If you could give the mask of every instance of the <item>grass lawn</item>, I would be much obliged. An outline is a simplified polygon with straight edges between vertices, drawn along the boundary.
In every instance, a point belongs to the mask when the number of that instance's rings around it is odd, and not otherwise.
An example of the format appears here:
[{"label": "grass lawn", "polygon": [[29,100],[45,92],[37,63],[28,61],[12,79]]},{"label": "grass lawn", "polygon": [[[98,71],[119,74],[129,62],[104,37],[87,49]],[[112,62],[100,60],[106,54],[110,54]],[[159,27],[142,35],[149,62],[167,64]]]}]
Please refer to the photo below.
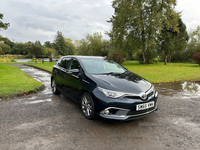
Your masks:
[{"label": "grass lawn", "polygon": [[18,68],[14,66],[8,64],[2,63],[0,63],[0,95],[4,95],[11,94],[19,92],[31,90],[42,85],[42,83],[30,77],[24,72],[22,71]]},{"label": "grass lawn", "polygon": [[[153,83],[170,82],[178,81],[191,80],[200,79],[200,68],[198,64],[177,63],[169,63],[166,65],[164,65],[164,63],[149,64],[147,65],[139,64],[138,62],[134,61],[127,61],[123,63],[124,64],[122,65],[131,71],[143,77],[149,81]],[[36,64],[30,64],[49,71],[52,71],[52,66],[56,64],[56,63],[47,62],[43,63],[40,62]]]},{"label": "grass lawn", "polygon": [[123,66],[127,68],[131,71],[143,77],[149,81],[153,83],[170,82],[178,81],[191,80],[200,79],[200,68],[198,64],[177,63],[169,63],[166,65],[164,65],[164,63],[151,64],[145,65],[139,64],[138,62],[132,61],[127,61],[123,63]]},{"label": "grass lawn", "polygon": [[53,64],[54,65],[57,63],[55,62],[47,62],[41,63],[43,62],[36,62],[38,63],[30,64],[29,65],[35,66],[39,68],[42,68],[43,69],[51,72],[53,68]]}]

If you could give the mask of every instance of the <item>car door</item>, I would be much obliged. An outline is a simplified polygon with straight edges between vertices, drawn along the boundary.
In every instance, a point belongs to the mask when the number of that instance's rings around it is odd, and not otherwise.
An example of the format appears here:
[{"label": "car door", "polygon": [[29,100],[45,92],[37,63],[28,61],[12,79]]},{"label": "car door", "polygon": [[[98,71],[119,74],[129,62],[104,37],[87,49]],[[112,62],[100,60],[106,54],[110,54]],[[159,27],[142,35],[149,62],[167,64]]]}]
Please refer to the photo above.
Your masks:
[{"label": "car door", "polygon": [[70,62],[69,67],[68,85],[70,94],[69,96],[71,96],[69,97],[76,101],[78,101],[79,96],[82,88],[82,84],[80,76],[80,74],[81,73],[75,74],[71,71],[74,69],[78,69],[80,73],[80,71],[81,67],[80,64],[77,59],[73,58],[72,59]]},{"label": "car door", "polygon": [[68,77],[69,72],[68,71],[69,63],[71,59],[70,57],[65,57],[60,61],[59,68],[59,73],[58,71],[59,78],[57,78],[57,82],[60,89],[61,90],[65,93],[63,94],[68,94],[66,95],[71,94],[66,92],[68,92],[67,88],[68,90],[67,83],[68,85],[68,81],[69,75]]}]

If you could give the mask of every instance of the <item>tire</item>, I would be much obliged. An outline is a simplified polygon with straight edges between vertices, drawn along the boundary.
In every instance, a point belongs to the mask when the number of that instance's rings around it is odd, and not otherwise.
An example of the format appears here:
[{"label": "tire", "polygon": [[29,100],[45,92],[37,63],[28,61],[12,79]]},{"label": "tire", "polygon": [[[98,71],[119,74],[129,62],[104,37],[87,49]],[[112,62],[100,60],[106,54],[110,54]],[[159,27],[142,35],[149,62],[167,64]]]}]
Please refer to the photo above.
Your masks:
[{"label": "tire", "polygon": [[95,108],[94,107],[94,103],[92,98],[89,93],[83,93],[82,97],[81,98],[81,109],[84,116],[86,118],[90,120],[94,119],[94,115],[95,117],[94,112]]},{"label": "tire", "polygon": [[57,85],[55,79],[53,78],[51,83],[52,91],[55,95],[61,94],[59,93],[61,92],[57,89]]}]

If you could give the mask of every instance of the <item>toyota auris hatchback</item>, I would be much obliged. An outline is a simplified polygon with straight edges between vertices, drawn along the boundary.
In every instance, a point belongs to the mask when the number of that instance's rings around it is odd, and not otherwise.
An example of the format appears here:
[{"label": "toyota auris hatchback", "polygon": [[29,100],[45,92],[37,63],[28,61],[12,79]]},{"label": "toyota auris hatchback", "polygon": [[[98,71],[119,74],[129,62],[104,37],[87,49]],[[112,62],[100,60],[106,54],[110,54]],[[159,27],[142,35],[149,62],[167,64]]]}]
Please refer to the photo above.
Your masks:
[{"label": "toyota auris hatchback", "polygon": [[124,120],[139,118],[143,117],[151,113],[157,109],[157,101],[158,93],[152,84],[143,78],[127,69],[110,59],[104,57],[86,56],[63,56],[58,60],[56,65],[53,68],[51,78],[51,84],[52,90],[54,94],[58,94],[61,92],[66,95],[70,98],[78,103],[81,107],[82,112],[84,116],[88,119],[93,119],[97,115],[107,119]]}]

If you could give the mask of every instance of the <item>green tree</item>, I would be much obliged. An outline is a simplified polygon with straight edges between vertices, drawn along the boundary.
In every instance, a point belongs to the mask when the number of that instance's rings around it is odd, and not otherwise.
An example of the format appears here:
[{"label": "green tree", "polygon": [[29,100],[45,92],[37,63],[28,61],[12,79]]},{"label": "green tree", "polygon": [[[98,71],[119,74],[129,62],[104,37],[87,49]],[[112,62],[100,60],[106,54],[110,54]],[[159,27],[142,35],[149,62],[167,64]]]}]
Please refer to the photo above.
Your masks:
[{"label": "green tree", "polygon": [[41,46],[43,45],[39,42],[41,41],[36,41],[33,45],[32,43],[33,51],[34,49],[33,54],[36,58],[39,57],[45,57],[45,56],[47,52],[45,48],[43,47],[45,46]]},{"label": "green tree", "polygon": [[32,43],[32,55],[36,57],[37,58],[41,56],[41,50],[40,46],[35,43]]},{"label": "green tree", "polygon": [[83,39],[80,41],[80,45],[78,53],[80,55],[88,55],[92,56],[90,55],[97,56],[107,56],[108,54],[109,45],[109,41],[108,41],[104,39],[103,38],[101,34],[102,33],[95,32],[97,33],[95,33],[91,35],[87,34],[85,39]]},{"label": "green tree", "polygon": [[16,54],[27,55],[29,57],[38,57],[36,58],[45,57],[47,52],[47,50],[46,52],[44,46],[41,45],[40,41],[36,41],[35,43],[28,41],[30,42],[22,43],[16,43],[14,47],[13,48],[13,53]]},{"label": "green tree", "polygon": [[12,53],[15,54],[25,55],[29,53],[26,51],[25,53],[24,49],[25,45],[24,43],[15,43],[12,49]]},{"label": "green tree", "polygon": [[46,41],[44,44],[45,47],[52,48],[53,47],[51,42],[50,41]]},{"label": "green tree", "polygon": [[[174,12],[172,8],[176,5],[176,0],[164,0],[160,1],[156,0],[113,0],[112,7],[114,8],[115,12],[111,19],[107,22],[112,22],[112,31],[108,34],[111,38],[113,45],[118,48],[122,50],[126,48],[125,46],[128,41],[128,48],[132,44],[134,44],[135,49],[142,51],[143,63],[148,63],[148,54],[153,48],[153,51],[156,44],[156,40],[159,33],[162,28],[162,24],[163,20],[166,20],[166,16],[170,16]],[[172,28],[176,31],[177,30],[177,26],[176,22],[169,21],[168,26]]]},{"label": "green tree", "polygon": [[169,62],[173,61],[174,62],[179,62],[177,61],[181,62],[184,61],[185,54],[184,53],[187,47],[188,43],[189,37],[188,33],[186,29],[186,25],[183,23],[181,18],[179,18],[178,23],[179,23],[178,28],[179,28],[179,32],[177,34],[175,41],[175,45],[174,49],[170,55],[169,56]]},{"label": "green tree", "polygon": [[35,44],[39,46],[42,46],[41,42],[36,40]]},{"label": "green tree", "polygon": [[0,56],[3,52],[3,51],[1,47],[0,48]]},{"label": "green tree", "polygon": [[73,43],[67,42],[62,34],[62,33],[61,31],[57,31],[57,35],[56,36],[53,44],[53,48],[57,51],[57,54],[62,55],[73,55],[75,50],[75,45],[74,47]]},{"label": "green tree", "polygon": [[197,26],[196,28],[192,30],[190,28],[189,36],[189,40],[186,50],[184,52],[183,57],[184,55],[184,60],[187,61],[191,61],[192,59],[192,57],[195,53],[200,52],[200,26]]},{"label": "green tree", "polygon": [[163,25],[159,39],[159,44],[158,42],[159,47],[160,48],[158,48],[160,52],[164,57],[164,63],[166,66],[167,62],[170,62],[171,60],[172,55],[174,55],[179,58],[181,53],[184,49],[185,50],[188,40],[188,35],[187,33],[185,24],[183,23],[181,18],[178,15],[178,19],[176,19],[177,15],[174,16],[171,16],[166,19],[170,20],[174,19],[178,20],[178,31],[174,31],[173,28],[169,28],[167,24],[168,22],[164,21],[163,24]]},{"label": "green tree", "polygon": [[4,41],[4,43],[8,45],[12,48],[14,46],[14,42],[10,41],[8,38],[0,36],[0,41]]},{"label": "green tree", "polygon": [[0,46],[2,50],[3,55],[4,54],[11,54],[12,49],[11,48],[10,46],[4,43],[0,43]]},{"label": "green tree", "polygon": [[66,42],[67,46],[66,51],[66,55],[72,55],[76,52],[76,48],[74,44],[70,42]]},{"label": "green tree", "polygon": [[72,38],[65,38],[65,41],[71,43],[72,43],[74,42],[70,39]]},{"label": "green tree", "polygon": [[33,47],[34,43],[30,41],[29,41],[25,43],[24,44],[23,52],[27,52],[29,58],[30,56],[31,58],[34,57],[34,45]]},{"label": "green tree", "polygon": [[81,44],[81,40],[75,40],[74,44],[77,49],[79,49],[79,48]]},{"label": "green tree", "polygon": [[3,23],[1,20],[3,20],[3,14],[0,13],[0,28],[1,30],[1,28],[5,30],[9,27],[10,24],[8,23]]},{"label": "green tree", "polygon": [[58,54],[63,55],[65,55],[66,45],[66,43],[64,39],[64,36],[63,36],[61,31],[57,31],[57,34],[54,41],[53,46],[55,50],[56,50]]},{"label": "green tree", "polygon": [[53,54],[55,57],[56,55],[56,50],[52,48],[46,47],[45,46],[46,55],[44,56],[49,57]]},{"label": "green tree", "polygon": [[89,56],[90,55],[89,46],[89,41],[85,40],[87,39],[84,39],[80,40],[80,45],[78,53],[78,55],[88,55]]},{"label": "green tree", "polygon": [[74,42],[75,50],[76,48],[75,53],[76,54],[78,54],[81,43],[81,40],[75,40]]}]

